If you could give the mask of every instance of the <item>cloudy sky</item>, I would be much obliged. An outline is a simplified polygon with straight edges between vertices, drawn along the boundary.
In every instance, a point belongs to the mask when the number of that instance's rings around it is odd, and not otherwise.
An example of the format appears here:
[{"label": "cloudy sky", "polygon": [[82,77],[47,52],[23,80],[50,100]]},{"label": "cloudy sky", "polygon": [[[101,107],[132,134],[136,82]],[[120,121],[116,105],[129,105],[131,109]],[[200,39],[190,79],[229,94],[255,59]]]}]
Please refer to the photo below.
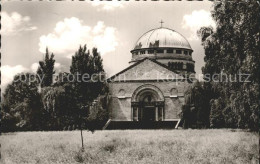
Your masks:
[{"label": "cloudy sky", "polygon": [[69,67],[71,63],[71,57],[77,50],[80,45],[87,44],[87,48],[97,47],[101,54],[104,62],[105,69],[109,76],[118,72],[127,67],[131,57],[130,51],[139,37],[144,33],[151,29],[159,27],[160,19],[165,22],[162,26],[174,29],[188,39],[194,51],[193,58],[196,61],[195,70],[200,75],[203,64],[204,51],[199,40],[196,36],[196,31],[202,26],[215,26],[210,14],[212,3],[207,1],[195,2],[178,1],[174,2],[102,2],[98,1],[90,2],[75,2],[71,1],[65,2],[29,2],[17,1],[13,2],[5,1],[2,4],[2,27],[1,31],[2,39],[2,87],[6,86],[12,79],[14,75],[20,72],[27,71],[33,72],[37,69],[39,60],[42,60],[46,47],[55,54],[56,64],[55,63],[56,72],[61,71],[69,71]]}]

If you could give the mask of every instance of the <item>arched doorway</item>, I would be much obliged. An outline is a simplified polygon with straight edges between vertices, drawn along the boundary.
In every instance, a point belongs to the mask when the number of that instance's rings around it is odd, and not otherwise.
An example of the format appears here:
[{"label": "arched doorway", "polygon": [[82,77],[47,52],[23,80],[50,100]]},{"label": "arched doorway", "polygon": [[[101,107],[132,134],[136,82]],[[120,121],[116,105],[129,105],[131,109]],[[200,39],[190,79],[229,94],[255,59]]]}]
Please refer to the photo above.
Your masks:
[{"label": "arched doorway", "polygon": [[162,121],[164,120],[164,97],[160,89],[155,86],[151,85],[143,85],[135,90],[135,92],[133,93],[131,105],[132,107],[132,120],[135,121],[147,122]]}]

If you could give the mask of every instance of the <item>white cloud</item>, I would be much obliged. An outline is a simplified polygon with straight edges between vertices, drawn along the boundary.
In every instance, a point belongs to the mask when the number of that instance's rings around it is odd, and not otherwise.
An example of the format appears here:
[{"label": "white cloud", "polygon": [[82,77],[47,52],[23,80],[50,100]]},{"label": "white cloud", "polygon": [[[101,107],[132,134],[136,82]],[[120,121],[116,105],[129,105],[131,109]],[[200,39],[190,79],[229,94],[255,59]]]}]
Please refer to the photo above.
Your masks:
[{"label": "white cloud", "polygon": [[80,45],[87,44],[87,47],[90,48],[97,47],[99,52],[103,55],[107,53],[115,50],[115,48],[118,44],[116,36],[116,28],[112,27],[106,27],[102,21],[97,22],[97,23],[93,28],[89,26],[83,24],[83,22],[77,18],[73,17],[71,18],[66,18],[62,21],[58,22],[55,27],[53,32],[46,35],[41,35],[39,45],[40,46],[39,51],[45,53],[46,46],[52,52],[56,55],[62,55],[69,58],[77,51]]},{"label": "white cloud", "polygon": [[100,21],[99,21],[95,27],[93,28],[93,32],[94,34],[98,34],[98,33],[102,32],[102,31],[104,27],[104,22]]},{"label": "white cloud", "polygon": [[12,66],[6,65],[5,65],[1,67],[1,82],[2,88],[4,85],[4,87],[11,82],[12,82],[13,79],[16,74],[27,71],[29,70],[21,65]]},{"label": "white cloud", "polygon": [[61,70],[63,66],[64,65],[59,64],[61,63],[56,63],[55,61],[54,68],[56,73],[62,72],[61,71]]},{"label": "white cloud", "polygon": [[33,63],[31,66],[32,73],[33,71],[35,74],[39,66],[39,63]]},{"label": "white cloud", "polygon": [[[20,73],[31,72],[36,73],[37,69],[38,69],[39,63],[33,63],[29,69],[21,65],[12,66],[8,65],[1,66],[1,85],[2,91],[4,91],[7,85],[11,83],[13,80],[14,76]],[[61,72],[63,67],[64,66],[59,63],[55,63],[54,67],[56,72],[57,73]]]},{"label": "white cloud", "polygon": [[[122,8],[124,7],[123,2],[116,0],[107,1],[93,0],[95,1],[90,1],[88,2],[92,4],[92,6],[97,7],[98,7],[103,10],[110,11],[114,10],[116,8]],[[124,4],[126,3],[125,1]]]},{"label": "white cloud", "polygon": [[23,16],[16,12],[11,13],[10,16],[7,12],[3,12],[1,13],[2,19],[2,23],[1,21],[2,26],[1,33],[4,35],[14,35],[22,31],[29,31],[37,29],[37,27],[30,24],[30,17],[28,16]]},{"label": "white cloud", "polygon": [[207,26],[212,26],[215,30],[216,26],[216,25],[211,16],[210,12],[203,10],[196,10],[191,13],[192,14],[184,15],[182,23],[182,27],[191,31],[191,36],[187,39],[192,40],[198,40],[197,34],[197,30],[201,29],[200,28],[200,27]]}]

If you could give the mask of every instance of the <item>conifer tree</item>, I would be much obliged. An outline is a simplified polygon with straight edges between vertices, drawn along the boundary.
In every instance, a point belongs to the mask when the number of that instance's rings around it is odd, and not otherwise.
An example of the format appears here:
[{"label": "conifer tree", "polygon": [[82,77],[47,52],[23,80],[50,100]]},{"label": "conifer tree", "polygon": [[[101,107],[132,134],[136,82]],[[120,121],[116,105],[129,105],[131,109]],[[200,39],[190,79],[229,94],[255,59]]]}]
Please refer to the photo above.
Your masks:
[{"label": "conifer tree", "polygon": [[102,59],[96,48],[92,48],[92,54],[87,48],[85,44],[82,48],[81,45],[78,50],[72,58],[72,63],[70,69],[71,74],[75,75],[74,82],[75,90],[77,97],[77,104],[80,106],[85,105],[91,102],[100,94],[101,94],[104,87],[104,82],[101,81],[100,76],[104,75],[104,71],[102,61]]},{"label": "conifer tree", "polygon": [[50,56],[49,53],[48,48],[46,48],[46,51],[45,56],[43,61],[39,61],[39,66],[37,71],[38,77],[38,79],[42,88],[43,87],[51,86],[51,85],[53,81],[53,74],[55,73],[54,69],[55,59],[54,61],[54,56],[53,52]]}]

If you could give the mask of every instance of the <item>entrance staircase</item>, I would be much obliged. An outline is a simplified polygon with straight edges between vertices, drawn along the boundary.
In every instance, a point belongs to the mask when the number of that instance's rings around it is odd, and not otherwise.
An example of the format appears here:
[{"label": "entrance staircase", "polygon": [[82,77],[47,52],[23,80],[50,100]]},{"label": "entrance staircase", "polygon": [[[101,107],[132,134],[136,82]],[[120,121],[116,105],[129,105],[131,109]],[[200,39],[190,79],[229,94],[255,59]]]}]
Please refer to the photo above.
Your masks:
[{"label": "entrance staircase", "polygon": [[123,129],[177,129],[179,124],[180,120],[168,121],[154,121],[148,122],[130,121],[114,121],[108,120],[108,121],[104,127],[103,126],[103,130]]}]

